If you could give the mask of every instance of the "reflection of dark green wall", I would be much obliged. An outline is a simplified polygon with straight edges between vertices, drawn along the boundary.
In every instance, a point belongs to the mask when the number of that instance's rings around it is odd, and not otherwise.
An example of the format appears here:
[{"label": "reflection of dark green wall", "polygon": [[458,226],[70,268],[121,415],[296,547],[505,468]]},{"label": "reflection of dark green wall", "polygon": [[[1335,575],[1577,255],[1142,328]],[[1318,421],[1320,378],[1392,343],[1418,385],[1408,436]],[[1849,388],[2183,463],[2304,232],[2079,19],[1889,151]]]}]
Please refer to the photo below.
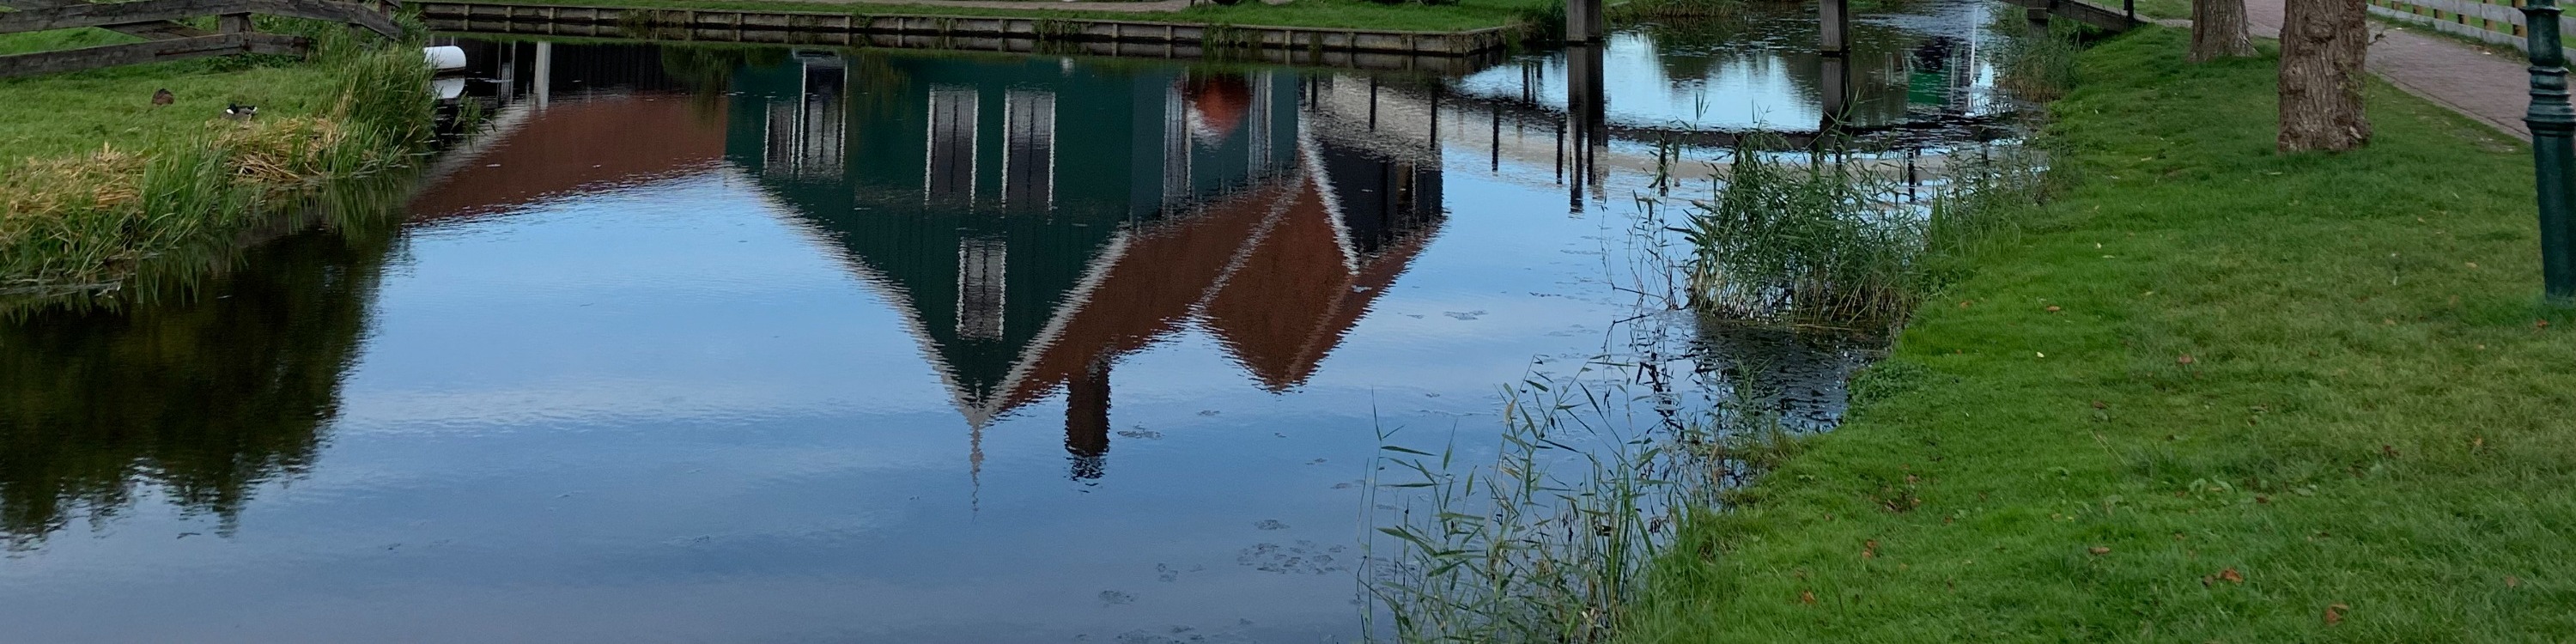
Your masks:
[{"label": "reflection of dark green wall", "polygon": [[136,482],[157,481],[185,511],[214,513],[229,522],[260,483],[309,468],[322,439],[321,430],[336,414],[339,381],[357,355],[369,301],[389,252],[388,240],[358,241],[312,232],[271,243],[250,252],[241,267],[211,281],[192,301],[133,307],[124,313],[44,313],[0,325],[0,538],[15,546],[29,545],[81,513],[96,517],[114,514],[130,502]]},{"label": "reflection of dark green wall", "polygon": [[[791,177],[767,171],[765,150],[768,108],[772,101],[797,100],[805,71],[798,62],[752,68],[735,73],[727,145],[728,160],[759,177],[759,184],[904,292],[928,335],[963,385],[980,394],[995,386],[1120,228],[1163,218],[1164,126],[1168,91],[1185,78],[1187,67],[1091,69],[1069,74],[1058,58],[927,56],[865,50],[842,56],[848,72],[843,172],[839,177]],[[1053,210],[1005,209],[1001,203],[1005,94],[1015,88],[1053,93],[1057,113]],[[1193,196],[1207,198],[1240,188],[1295,160],[1297,123],[1295,79],[1280,73],[1272,77],[1272,156],[1259,168],[1251,158],[1250,123],[1220,140],[1193,144]],[[972,88],[979,94],[975,201],[926,200],[924,189],[928,150],[930,94],[933,86]],[[957,334],[959,247],[968,238],[1002,240],[1007,246],[1003,334],[999,340],[966,339]]]}]

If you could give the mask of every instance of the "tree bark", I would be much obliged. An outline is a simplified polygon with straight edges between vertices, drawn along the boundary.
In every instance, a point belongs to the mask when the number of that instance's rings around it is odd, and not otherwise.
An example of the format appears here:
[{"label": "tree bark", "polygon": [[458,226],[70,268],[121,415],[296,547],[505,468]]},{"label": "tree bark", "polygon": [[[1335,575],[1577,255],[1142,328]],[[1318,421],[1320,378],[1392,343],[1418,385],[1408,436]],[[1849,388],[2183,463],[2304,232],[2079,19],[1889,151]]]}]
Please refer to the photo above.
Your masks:
[{"label": "tree bark", "polygon": [[2277,145],[2282,153],[2355,150],[2367,143],[2372,131],[2363,108],[2364,63],[2370,38],[2363,0],[2286,0],[2279,75],[2280,130]]},{"label": "tree bark", "polygon": [[2254,56],[2255,52],[2250,41],[2245,0],[2194,0],[2191,13],[2192,29],[2188,60],[2195,63],[2206,62],[2222,58]]}]

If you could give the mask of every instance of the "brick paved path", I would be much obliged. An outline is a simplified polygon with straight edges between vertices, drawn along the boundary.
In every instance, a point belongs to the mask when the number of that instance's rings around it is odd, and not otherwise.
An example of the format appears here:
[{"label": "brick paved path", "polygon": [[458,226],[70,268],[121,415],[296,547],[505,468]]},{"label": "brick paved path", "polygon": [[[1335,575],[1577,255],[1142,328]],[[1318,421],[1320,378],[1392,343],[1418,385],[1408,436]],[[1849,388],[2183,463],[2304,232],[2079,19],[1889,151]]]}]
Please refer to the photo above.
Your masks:
[{"label": "brick paved path", "polygon": [[[2531,137],[2522,119],[2529,105],[2527,62],[2511,50],[2495,53],[2417,29],[2392,27],[2374,20],[2370,29],[2378,36],[2368,55],[2368,67],[2394,85],[2525,140]],[[2283,23],[2283,0],[2246,0],[2249,20],[2256,36],[2277,37]]]}]

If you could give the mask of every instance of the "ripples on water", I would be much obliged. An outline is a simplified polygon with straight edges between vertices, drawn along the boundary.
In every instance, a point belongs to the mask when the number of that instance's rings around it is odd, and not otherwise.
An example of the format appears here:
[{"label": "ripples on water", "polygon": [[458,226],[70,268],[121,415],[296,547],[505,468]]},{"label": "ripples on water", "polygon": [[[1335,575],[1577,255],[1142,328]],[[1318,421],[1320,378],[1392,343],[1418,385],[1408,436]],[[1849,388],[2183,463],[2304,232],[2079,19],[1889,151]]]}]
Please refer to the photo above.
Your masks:
[{"label": "ripples on water", "polygon": [[[1641,323],[1682,324],[1639,288],[1654,281],[1635,205],[1662,135],[1708,144],[1759,125],[1796,129],[1821,120],[1825,69],[1793,15],[1722,27],[1622,33],[1597,66],[1607,102],[1583,97],[1585,55],[1534,54],[1458,79],[1319,70],[931,53],[466,42],[479,64],[467,94],[494,107],[490,132],[438,160],[396,232],[298,235],[254,249],[195,298],[106,312],[41,314],[0,327],[0,611],[11,641],[525,641],[1319,641],[1356,637],[1361,488],[1383,427],[1445,437],[1486,453],[1499,386],[1545,365],[1635,349]],[[1855,126],[1925,128],[1913,145],[1944,146],[1996,114],[1977,47],[1982,4],[1926,1],[1905,15],[1868,19],[1849,71]],[[1779,374],[1778,408],[1829,425],[1856,350],[1758,329],[1709,329],[1681,351],[1698,371]]]}]

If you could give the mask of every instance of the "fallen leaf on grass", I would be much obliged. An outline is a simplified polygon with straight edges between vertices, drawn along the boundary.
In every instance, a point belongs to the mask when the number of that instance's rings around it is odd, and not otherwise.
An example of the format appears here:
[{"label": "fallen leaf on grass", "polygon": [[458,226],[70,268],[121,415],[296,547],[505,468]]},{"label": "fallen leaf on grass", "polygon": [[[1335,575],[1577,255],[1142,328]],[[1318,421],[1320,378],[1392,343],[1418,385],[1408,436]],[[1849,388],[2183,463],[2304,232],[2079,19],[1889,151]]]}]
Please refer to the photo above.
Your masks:
[{"label": "fallen leaf on grass", "polygon": [[2062,310],[2059,306],[2052,305],[2045,308],[2045,311],[2050,312],[2058,312]]},{"label": "fallen leaf on grass", "polygon": [[2516,576],[2508,575],[2504,579],[2506,585],[2510,588],[2517,588],[2521,585],[2521,581]]},{"label": "fallen leaf on grass", "polygon": [[2329,626],[2333,626],[2339,624],[2344,618],[2341,612],[2351,610],[2348,605],[2340,603],[2335,603],[2326,608],[2324,615],[2324,621]]},{"label": "fallen leaf on grass", "polygon": [[2110,548],[2102,546],[2097,546],[2087,549],[2093,555],[2099,556],[2108,554],[2111,550]]},{"label": "fallen leaf on grass", "polygon": [[1807,604],[1811,605],[1817,602],[1815,595],[1812,591],[1803,591],[1799,601],[1803,604]]},{"label": "fallen leaf on grass", "polygon": [[2177,359],[2177,364],[2189,365],[2195,363],[2195,359],[2190,354],[2182,354]]},{"label": "fallen leaf on grass", "polygon": [[2235,569],[2231,567],[2223,570],[2218,576],[2219,579],[2236,584],[2242,584],[2244,581],[2244,576]]}]

